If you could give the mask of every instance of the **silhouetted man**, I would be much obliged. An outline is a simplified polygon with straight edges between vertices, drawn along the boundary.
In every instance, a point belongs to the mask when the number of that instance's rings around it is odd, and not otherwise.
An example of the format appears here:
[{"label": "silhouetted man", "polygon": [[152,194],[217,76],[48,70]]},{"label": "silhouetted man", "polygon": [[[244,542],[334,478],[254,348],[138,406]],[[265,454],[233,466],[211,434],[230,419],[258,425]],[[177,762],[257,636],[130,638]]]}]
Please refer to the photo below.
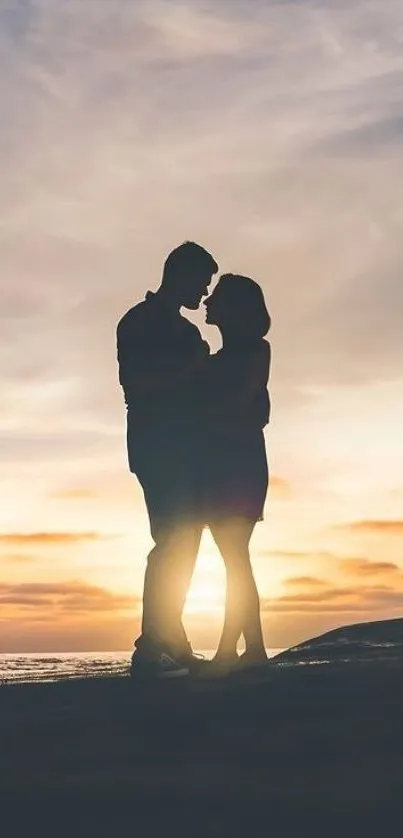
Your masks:
[{"label": "silhouetted man", "polygon": [[148,557],[144,583],[142,631],[136,642],[132,662],[132,674],[168,677],[186,675],[198,666],[198,659],[193,654],[182,623],[182,611],[194,568],[203,528],[197,494],[197,465],[194,459],[198,444],[195,438],[196,418],[193,414],[192,395],[197,384],[197,370],[209,351],[197,328],[180,314],[181,306],[196,310],[207,293],[213,276],[218,270],[218,265],[210,254],[194,242],[185,242],[169,254],[165,262],[161,285],[155,293],[148,292],[144,301],[130,309],[119,322],[117,332],[119,380],[123,388],[127,410],[127,437],[129,468],[138,478],[143,490],[149,516],[151,532],[155,545]]}]

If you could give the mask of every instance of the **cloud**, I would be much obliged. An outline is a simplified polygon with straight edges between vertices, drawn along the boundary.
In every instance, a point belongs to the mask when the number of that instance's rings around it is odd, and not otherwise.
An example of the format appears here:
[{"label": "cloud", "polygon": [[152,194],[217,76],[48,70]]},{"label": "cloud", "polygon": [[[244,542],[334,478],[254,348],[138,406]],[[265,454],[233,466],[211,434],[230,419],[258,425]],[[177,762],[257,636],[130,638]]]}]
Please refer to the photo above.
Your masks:
[{"label": "cloud", "polygon": [[51,490],[48,494],[49,500],[64,501],[82,501],[105,500],[110,502],[118,500],[120,503],[126,501],[133,502],[133,488],[135,484],[131,475],[119,467],[119,463],[116,463],[114,468],[109,470],[107,480],[103,479],[95,472],[93,478],[93,485],[88,484],[78,485],[63,485],[56,489]]},{"label": "cloud", "polygon": [[236,56],[255,46],[263,38],[257,22],[232,18],[230,9],[225,7],[220,9],[206,4],[196,7],[189,3],[173,3],[168,5],[164,2],[153,1],[144,7],[144,18],[148,32],[148,50],[156,60],[163,56],[180,62],[201,59],[209,59],[219,56]]},{"label": "cloud", "polygon": [[99,497],[99,493],[95,489],[75,488],[77,489],[72,488],[70,489],[60,490],[49,493],[52,499],[65,501],[71,500],[75,501],[76,500],[91,500],[95,499]]},{"label": "cloud", "polygon": [[309,550],[303,551],[278,549],[280,550],[273,550],[261,549],[257,551],[260,556],[284,559],[292,561],[304,561],[311,560],[326,561],[330,560],[333,561],[338,558],[334,553],[327,551],[321,551]]},{"label": "cloud", "polygon": [[[399,115],[390,116],[386,116],[362,126],[344,131],[338,135],[334,135],[325,147],[327,153],[333,153],[338,155],[359,156],[379,153],[384,154],[386,150],[389,154],[395,150],[403,131],[403,117]],[[399,74],[401,83],[403,79],[403,74]]]},{"label": "cloud", "polygon": [[338,588],[329,586],[320,591],[310,590],[294,594],[286,594],[278,598],[280,602],[289,603],[298,603],[303,602],[308,603],[327,602],[331,602],[335,600],[343,599],[344,600],[349,597],[357,597],[358,600],[363,594],[363,590],[355,587],[348,587]]},{"label": "cloud", "polygon": [[[67,434],[84,419],[102,431],[122,422],[121,400],[116,381],[114,330],[119,314],[159,279],[161,265],[168,249],[186,236],[201,237],[229,268],[248,270],[261,279],[275,312],[278,375],[287,385],[351,379],[352,370],[366,380],[401,369],[396,319],[401,299],[398,173],[400,169],[399,82],[403,67],[397,34],[402,13],[398,3],[374,3],[364,23],[361,4],[354,2],[347,8],[309,3],[212,2],[117,2],[57,4],[37,0],[3,19],[3,105],[1,218],[4,290],[1,379],[12,386],[12,400],[4,398],[9,423],[26,429],[33,456],[41,459],[45,450],[35,438],[44,420],[55,428],[67,423]],[[380,123],[395,145],[395,158],[376,168],[367,153],[363,133]],[[58,450],[71,458],[77,437],[69,444],[61,431]],[[333,159],[330,143],[344,143],[344,160]],[[80,443],[80,456],[93,447],[89,437]],[[383,312],[374,331],[375,312]],[[28,398],[30,411],[20,409]]]},{"label": "cloud", "polygon": [[285,579],[283,584],[289,587],[299,587],[303,588],[307,587],[309,588],[324,587],[328,587],[328,582],[319,578],[310,576],[301,576],[297,577],[292,577]]},{"label": "cloud", "polygon": [[[399,223],[396,213],[387,220],[378,218],[378,210],[374,210],[368,222],[374,247],[378,249],[388,248],[388,252],[380,258],[374,255],[374,266],[356,270],[348,282],[338,284],[323,297],[316,311],[307,317],[303,328],[310,332],[309,345],[310,360],[306,359],[317,382],[327,383],[331,377],[333,384],[354,383],[365,381],[383,381],[386,368],[390,377],[399,377],[402,368],[403,344],[399,313],[403,307],[403,289],[402,276],[403,264],[397,242],[393,243]],[[319,354],[326,338],[328,342],[325,358],[326,369]]]},{"label": "cloud", "polygon": [[386,585],[334,587],[330,586],[319,590],[308,589],[295,594],[286,594],[274,599],[262,599],[262,610],[267,613],[275,612],[341,614],[366,613],[375,615],[379,611],[389,611],[393,613],[401,610],[403,603],[403,590],[399,590]]},{"label": "cloud", "polygon": [[[92,459],[101,458],[107,447],[118,451],[118,445],[114,445],[114,441],[105,430],[93,428],[89,430],[83,428],[79,430],[74,427],[74,416],[70,423],[70,429],[63,427],[63,421],[55,428],[50,429],[46,432],[37,433],[35,429],[35,418],[31,429],[22,430],[16,429],[3,434],[2,444],[4,449],[3,461],[5,465],[9,464],[19,466],[29,462],[41,462],[46,468],[46,464],[65,463],[80,459]],[[44,405],[51,394],[57,401],[59,388],[58,384],[47,386],[44,381],[42,397]],[[30,394],[34,405],[40,401],[41,395],[38,399],[34,389],[29,387],[26,396]],[[123,426],[119,435],[123,438]]]},{"label": "cloud", "polygon": [[39,532],[21,533],[15,532],[13,533],[0,533],[0,544],[15,545],[41,545],[43,546],[57,544],[65,544],[78,543],[88,541],[97,541],[106,537],[98,532]]},{"label": "cloud", "polygon": [[399,520],[362,520],[358,521],[348,522],[336,525],[332,527],[333,531],[342,532],[353,535],[353,534],[374,535],[394,535],[398,536],[403,535],[403,521]]},{"label": "cloud", "polygon": [[274,500],[288,500],[293,496],[293,492],[291,484],[285,479],[275,475],[270,476],[269,485],[269,492],[272,496]]},{"label": "cloud", "polygon": [[402,573],[401,568],[396,564],[392,562],[378,561],[370,561],[365,559],[355,558],[341,559],[341,569],[346,572],[355,575],[359,575],[368,576],[377,575]]},{"label": "cloud", "polygon": [[105,589],[82,582],[74,581],[62,583],[37,583],[33,582],[17,584],[0,583],[0,605],[5,606],[16,606],[23,609],[42,608],[51,609],[56,617],[68,614],[82,614],[99,611],[132,610],[136,607],[138,600],[132,596],[113,593]]},{"label": "cloud", "polygon": [[14,564],[22,564],[34,562],[40,558],[38,556],[30,555],[22,553],[9,553],[11,554],[2,555],[1,560],[7,562]]}]

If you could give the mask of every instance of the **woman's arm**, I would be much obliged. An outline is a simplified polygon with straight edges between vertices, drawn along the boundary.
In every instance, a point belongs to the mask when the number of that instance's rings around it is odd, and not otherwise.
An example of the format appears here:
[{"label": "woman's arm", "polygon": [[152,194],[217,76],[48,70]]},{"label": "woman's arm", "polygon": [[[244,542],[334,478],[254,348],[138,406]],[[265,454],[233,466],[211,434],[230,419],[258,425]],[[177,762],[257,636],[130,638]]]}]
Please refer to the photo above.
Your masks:
[{"label": "woman's arm", "polygon": [[229,352],[220,356],[220,352],[217,357],[211,356],[209,361],[208,374],[206,385],[206,408],[209,419],[213,420],[241,418],[247,419],[251,411],[256,396],[267,387],[270,372],[271,358],[271,347],[267,341],[263,341],[251,350],[245,350],[237,353]]}]

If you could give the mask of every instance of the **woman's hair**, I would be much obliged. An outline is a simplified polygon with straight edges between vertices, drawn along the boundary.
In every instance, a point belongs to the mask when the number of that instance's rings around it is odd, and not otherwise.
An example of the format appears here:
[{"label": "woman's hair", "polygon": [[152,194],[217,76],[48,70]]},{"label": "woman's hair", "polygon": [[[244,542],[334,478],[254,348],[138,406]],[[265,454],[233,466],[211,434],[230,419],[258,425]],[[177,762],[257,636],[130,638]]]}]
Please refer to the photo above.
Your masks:
[{"label": "woman's hair", "polygon": [[221,276],[219,280],[220,292],[225,293],[227,301],[228,311],[232,319],[236,319],[242,337],[248,339],[261,339],[267,334],[271,325],[271,318],[266,306],[262,289],[259,284],[250,278],[245,276],[227,273]]}]

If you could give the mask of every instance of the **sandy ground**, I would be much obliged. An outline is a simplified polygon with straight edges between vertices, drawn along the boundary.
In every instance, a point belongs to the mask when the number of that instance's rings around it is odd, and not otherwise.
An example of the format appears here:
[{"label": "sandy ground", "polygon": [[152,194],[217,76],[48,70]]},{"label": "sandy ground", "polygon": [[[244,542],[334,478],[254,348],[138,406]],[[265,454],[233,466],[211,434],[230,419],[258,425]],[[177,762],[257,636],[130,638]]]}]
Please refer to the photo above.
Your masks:
[{"label": "sandy ground", "polygon": [[266,683],[243,682],[214,685],[174,682],[136,689],[128,678],[98,679],[50,684],[3,686],[0,690],[0,730],[1,822],[3,835],[71,835],[208,836],[296,836],[390,836],[403,834],[403,666],[386,660],[367,664],[337,664],[288,668],[274,666]]}]

